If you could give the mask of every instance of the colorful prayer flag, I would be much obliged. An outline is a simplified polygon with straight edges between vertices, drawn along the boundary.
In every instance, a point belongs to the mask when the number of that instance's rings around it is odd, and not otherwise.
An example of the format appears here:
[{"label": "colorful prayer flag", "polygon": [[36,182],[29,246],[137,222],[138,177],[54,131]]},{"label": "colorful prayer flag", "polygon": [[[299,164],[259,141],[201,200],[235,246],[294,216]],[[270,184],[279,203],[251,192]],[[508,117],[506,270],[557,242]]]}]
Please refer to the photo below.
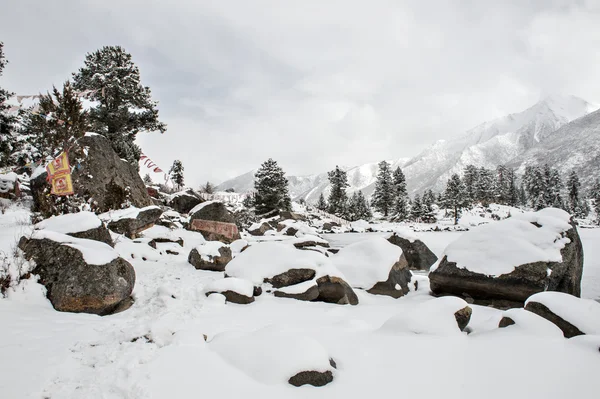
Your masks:
[{"label": "colorful prayer flag", "polygon": [[71,174],[70,173],[70,167],[67,152],[62,152],[59,156],[50,162],[46,167],[49,177],[51,177],[67,173]]},{"label": "colorful prayer flag", "polygon": [[60,196],[73,195],[74,193],[71,175],[70,173],[60,175],[52,177],[52,185],[51,194]]}]

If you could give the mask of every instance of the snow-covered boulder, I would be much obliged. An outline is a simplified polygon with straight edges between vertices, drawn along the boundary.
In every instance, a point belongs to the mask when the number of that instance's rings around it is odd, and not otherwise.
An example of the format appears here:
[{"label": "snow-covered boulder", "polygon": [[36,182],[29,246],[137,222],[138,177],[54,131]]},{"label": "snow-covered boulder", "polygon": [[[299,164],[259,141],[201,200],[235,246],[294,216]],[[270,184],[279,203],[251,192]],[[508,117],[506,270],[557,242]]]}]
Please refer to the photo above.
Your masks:
[{"label": "snow-covered boulder", "polygon": [[162,214],[162,211],[160,207],[153,205],[141,209],[132,207],[116,211],[113,211],[100,215],[100,218],[108,221],[108,228],[113,231],[119,234],[122,234],[129,238],[136,238],[140,232],[141,232],[152,227]]},{"label": "snow-covered boulder", "polygon": [[521,307],[526,299],[537,292],[547,291],[557,291],[579,296],[583,265],[583,249],[576,227],[569,214],[562,210],[551,208],[547,208],[539,211],[515,215],[507,220],[480,226],[465,233],[447,247],[440,262],[432,266],[429,276],[433,293],[437,295],[452,295],[470,297],[477,303],[488,304],[501,308],[512,307]]},{"label": "snow-covered boulder", "polygon": [[400,247],[408,263],[408,268],[411,270],[428,270],[438,259],[436,255],[420,240],[410,234],[408,234],[403,231],[396,231],[393,235],[388,238],[389,242]]},{"label": "snow-covered boulder", "polygon": [[0,174],[0,198],[13,199],[20,196],[20,191],[19,176],[14,172],[10,172],[6,174]]},{"label": "snow-covered boulder", "polygon": [[284,384],[288,383],[297,386],[308,384],[315,386],[322,386],[333,381],[333,363],[325,348],[313,338],[272,327],[268,327],[249,333],[226,332],[217,335],[209,341],[208,347],[217,353],[227,362],[258,382],[269,385]]},{"label": "snow-covered boulder", "polygon": [[319,246],[325,248],[329,248],[330,245],[328,241],[325,240],[320,237],[313,235],[303,235],[290,241],[297,249],[302,249]]},{"label": "snow-covered boulder", "polygon": [[104,315],[111,313],[128,301],[135,284],[135,271],[129,263],[120,257],[113,248],[102,242],[78,238],[47,230],[35,230],[30,237],[22,237],[18,247],[24,252],[26,259],[36,262],[32,273],[40,276],[40,283],[46,287],[48,298],[56,310],[76,313],[83,312]]},{"label": "snow-covered boulder", "polygon": [[562,337],[563,335],[562,331],[554,324],[546,319],[532,312],[519,308],[513,308],[503,312],[498,327],[501,328],[508,328],[508,330],[514,331],[518,334],[523,334],[539,336]]},{"label": "snow-covered boulder", "polygon": [[[344,277],[333,265],[330,259],[321,253],[313,251],[301,251],[295,248],[293,244],[286,242],[267,242],[252,245],[235,257],[226,267],[226,275],[248,280],[257,286],[267,282],[277,288],[290,287],[310,280],[319,288],[319,296],[314,300],[342,304],[358,304],[358,298],[350,286],[344,281]],[[292,292],[297,294],[302,292]]]},{"label": "snow-covered boulder", "polygon": [[37,230],[47,230],[69,235],[73,237],[93,240],[103,242],[113,247],[112,239],[108,230],[105,225],[95,213],[84,211],[81,212],[56,216],[51,217],[38,223],[33,227]]},{"label": "snow-covered boulder", "polygon": [[[104,212],[114,209],[120,209],[123,204],[128,203],[140,208],[154,204],[139,174],[137,165],[133,165],[121,159],[113,149],[110,141],[102,135],[89,133],[77,140],[77,144],[68,153],[70,164],[73,168],[72,177],[75,197],[69,198],[71,201],[79,199],[83,202],[90,203],[94,211]],[[43,170],[42,173],[32,175],[30,186],[34,202],[34,211],[38,211],[47,217],[61,210],[55,204],[57,197],[48,195],[50,191],[50,184],[46,181],[47,173]]]},{"label": "snow-covered boulder", "polygon": [[189,212],[190,218],[190,222],[188,228],[192,230],[201,232],[205,238],[210,241],[221,241],[225,243],[230,243],[241,238],[238,229],[234,215],[227,208],[222,202],[216,201],[208,201],[200,204],[195,207]]},{"label": "snow-covered boulder", "polygon": [[310,280],[302,282],[293,285],[289,285],[282,287],[274,292],[274,296],[279,297],[285,298],[289,298],[306,301],[312,301],[317,299],[320,295],[318,284],[313,280]]},{"label": "snow-covered boulder", "polygon": [[249,234],[255,236],[262,236],[268,231],[272,229],[272,227],[269,223],[265,222],[261,222],[263,223],[256,223],[250,226],[248,229]]},{"label": "snow-covered boulder", "polygon": [[372,239],[361,241],[347,246],[331,257],[334,266],[342,272],[352,287],[364,289],[373,294],[386,295],[398,298],[408,293],[412,274],[408,269],[408,265],[401,248],[392,244],[382,237],[377,237]]},{"label": "snow-covered boulder", "polygon": [[191,250],[188,258],[188,262],[193,265],[196,269],[203,270],[223,272],[226,266],[232,259],[232,252],[228,245],[225,244],[218,241],[208,241],[201,244]]},{"label": "snow-covered boulder", "polygon": [[464,300],[456,297],[444,297],[440,298],[432,299],[417,305],[405,312],[391,318],[384,323],[380,329],[380,331],[388,333],[409,333],[422,334],[445,335],[458,334],[465,330],[470,320],[472,310]]},{"label": "snow-covered boulder", "polygon": [[230,302],[240,304],[248,304],[254,302],[254,286],[250,281],[233,277],[227,277],[227,278],[216,280],[214,281],[206,287],[206,296],[209,296],[214,293],[218,293],[224,295],[227,301]]},{"label": "snow-covered boulder", "polygon": [[560,328],[566,338],[587,334],[596,335],[600,335],[600,303],[589,299],[582,299],[571,295],[558,292],[542,292],[529,297],[525,304],[525,310],[532,312],[550,321]]},{"label": "snow-covered boulder", "polygon": [[196,206],[204,201],[198,193],[191,189],[181,191],[170,195],[166,201],[167,205],[172,208],[176,211],[181,214],[186,214],[192,210]]}]

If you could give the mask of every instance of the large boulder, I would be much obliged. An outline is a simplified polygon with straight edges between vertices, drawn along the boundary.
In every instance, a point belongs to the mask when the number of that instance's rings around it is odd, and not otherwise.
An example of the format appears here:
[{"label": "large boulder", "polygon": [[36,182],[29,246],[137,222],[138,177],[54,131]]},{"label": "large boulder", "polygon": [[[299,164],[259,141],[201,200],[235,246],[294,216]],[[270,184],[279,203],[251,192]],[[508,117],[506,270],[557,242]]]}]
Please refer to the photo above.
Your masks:
[{"label": "large boulder", "polygon": [[206,297],[214,293],[218,293],[224,295],[227,301],[238,304],[249,304],[254,302],[254,292],[255,292],[253,284],[249,281],[233,277],[229,277],[217,280],[208,285],[206,289]]},{"label": "large boulder", "polygon": [[553,208],[547,208],[542,210],[514,216],[509,219],[481,226],[463,234],[460,238],[448,246],[441,261],[432,267],[429,275],[431,291],[436,295],[453,295],[471,299],[477,304],[490,305],[500,308],[522,307],[526,299],[536,293],[544,291],[557,291],[579,296],[583,265],[583,250],[576,226],[567,212]]},{"label": "large boulder", "polygon": [[230,243],[240,238],[239,232],[234,215],[230,212],[222,202],[214,201],[208,201],[198,205],[189,212],[190,218],[188,229],[201,232],[204,237],[210,241],[221,241],[226,243]]},{"label": "large boulder", "polygon": [[600,303],[589,299],[583,299],[570,295],[558,292],[542,292],[534,295],[527,299],[525,306],[525,310],[532,312],[544,318],[553,323],[561,329],[566,338],[587,334],[600,335]]},{"label": "large boulder", "polygon": [[187,190],[178,192],[173,194],[168,197],[167,201],[167,205],[172,208],[176,211],[182,214],[186,214],[192,210],[196,206],[204,201],[200,195],[192,189]]},{"label": "large boulder", "polygon": [[397,298],[409,293],[409,284],[412,278],[412,274],[409,270],[407,261],[400,247],[393,245],[380,236],[349,245],[343,248],[332,257],[333,264],[343,273],[352,287],[364,289],[373,294],[386,295]]},{"label": "large boulder", "polygon": [[399,246],[402,250],[408,264],[408,268],[411,270],[428,270],[438,259],[436,255],[420,240],[410,236],[397,233],[395,233],[387,240],[392,244]]},{"label": "large boulder", "polygon": [[272,230],[272,226],[268,223],[267,222],[264,222],[260,223],[256,223],[250,226],[248,229],[249,234],[255,236],[263,236],[267,231]]},{"label": "large boulder", "polygon": [[159,219],[163,212],[158,206],[153,205],[140,209],[134,208],[130,208],[101,215],[101,218],[108,220],[108,228],[113,231],[119,234],[122,234],[132,239],[137,237],[139,233],[153,226]]},{"label": "large boulder", "polygon": [[319,288],[315,281],[307,281],[300,283],[283,287],[275,291],[274,294],[275,297],[289,298],[299,300],[308,301],[312,301],[316,300],[319,296]]},{"label": "large boulder", "polygon": [[54,216],[40,222],[33,227],[37,230],[47,230],[69,235],[73,237],[93,240],[103,242],[113,247],[113,242],[109,231],[105,225],[95,213],[84,211],[83,212]]},{"label": "large boulder", "polygon": [[[95,212],[105,212],[112,209],[120,209],[122,205],[127,203],[137,207],[144,207],[154,204],[138,172],[137,165],[133,165],[121,159],[113,149],[110,141],[102,135],[89,133],[77,141],[76,145],[69,151],[69,162],[73,168],[72,177],[75,195],[69,198],[70,202],[77,200],[90,204]],[[33,210],[49,216],[63,210],[56,202],[64,199],[49,195],[51,186],[46,180],[47,172],[40,173],[34,172],[30,185],[34,203]]]},{"label": "large boulder", "polygon": [[280,288],[298,284],[314,279],[316,273],[314,269],[302,268],[293,268],[283,272],[271,277],[265,278],[264,282],[271,284],[274,288]]},{"label": "large boulder", "polygon": [[201,270],[224,272],[226,266],[232,259],[232,251],[227,245],[217,241],[211,241],[199,245],[191,250],[188,258],[188,262],[193,265],[196,269]]},{"label": "large boulder", "polygon": [[30,238],[22,237],[18,247],[24,252],[26,259],[34,261],[36,265],[32,273],[40,275],[40,283],[46,287],[48,298],[56,310],[77,313],[82,312],[103,315],[109,314],[121,307],[124,302],[128,302],[135,283],[135,272],[132,266],[118,255],[110,246],[101,242],[85,239],[76,238],[47,230],[35,230]]},{"label": "large boulder", "polygon": [[358,305],[358,297],[349,284],[340,277],[327,275],[317,279],[316,281],[319,291],[319,296],[315,299],[316,301],[339,304],[343,305],[347,304],[354,305]]}]

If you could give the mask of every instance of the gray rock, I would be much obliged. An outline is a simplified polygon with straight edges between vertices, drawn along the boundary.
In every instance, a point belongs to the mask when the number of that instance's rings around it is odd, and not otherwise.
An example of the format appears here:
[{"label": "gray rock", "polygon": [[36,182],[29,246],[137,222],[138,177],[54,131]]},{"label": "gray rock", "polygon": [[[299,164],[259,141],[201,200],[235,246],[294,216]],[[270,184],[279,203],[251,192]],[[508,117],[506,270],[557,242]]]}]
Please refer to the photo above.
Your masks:
[{"label": "gray rock", "polygon": [[280,221],[287,220],[301,221],[305,221],[307,220],[305,216],[293,212],[287,211],[282,211],[280,212],[279,213],[279,219]]},{"label": "gray rock", "polygon": [[[93,135],[83,137],[77,140],[77,145],[69,151],[69,161],[73,169],[72,176],[75,195],[67,200],[91,203],[94,212],[105,212],[112,209],[120,209],[124,203],[128,203],[139,208],[152,205],[152,201],[138,172],[137,165],[132,165],[122,160],[112,148],[110,141],[102,135]],[[45,216],[55,215],[63,213],[62,204],[66,200],[62,197],[50,196],[50,185],[46,180],[46,172],[31,180],[30,185],[33,198],[33,210],[41,213]]]},{"label": "gray rock", "polygon": [[472,308],[468,306],[465,307],[455,312],[454,315],[459,328],[462,331],[464,331],[468,324],[470,320],[472,313]]},{"label": "gray rock", "polygon": [[387,281],[377,283],[371,288],[366,291],[372,294],[392,296],[394,298],[398,298],[403,296],[409,292],[409,284],[412,278],[412,274],[409,270],[407,261],[403,254],[400,258],[400,260],[393,265],[389,273]]},{"label": "gray rock", "polygon": [[137,237],[140,232],[154,226],[155,222],[158,221],[163,212],[161,209],[155,206],[152,206],[140,209],[136,217],[126,218],[122,218],[108,223],[108,228],[113,231],[119,234],[122,234],[132,239]]},{"label": "gray rock", "polygon": [[[475,304],[488,305],[498,308],[523,307],[525,300],[533,294],[544,291],[556,291],[570,294],[579,297],[581,292],[580,286],[583,268],[583,250],[580,238],[575,224],[571,221],[572,228],[562,234],[571,240],[561,251],[562,257],[562,262],[537,262],[520,265],[515,265],[514,271],[495,277],[473,272],[458,266],[444,257],[437,268],[429,274],[431,291],[435,295],[452,295],[464,298],[471,297]],[[476,230],[465,234],[477,234]],[[552,269],[552,273],[548,275],[547,269]]]},{"label": "gray rock", "polygon": [[324,372],[314,371],[304,371],[300,372],[293,376],[288,380],[289,384],[298,387],[304,385],[312,385],[316,387],[320,387],[328,384],[333,381],[333,376],[332,372],[328,370]]},{"label": "gray rock", "polygon": [[338,277],[328,276],[324,276],[316,279],[319,291],[319,295],[315,301],[339,304],[345,304],[358,305],[358,298],[350,286],[342,279]]},{"label": "gray rock", "polygon": [[277,297],[288,298],[305,301],[312,301],[316,300],[319,296],[319,289],[317,285],[311,285],[305,292],[299,293],[288,293],[278,290],[274,292],[274,296]]},{"label": "gray rock", "polygon": [[325,222],[322,227],[322,230],[326,231],[330,231],[334,228],[332,227],[340,227],[340,225],[338,223],[334,222]]},{"label": "gray rock", "polygon": [[[231,290],[227,290],[222,292],[217,292],[225,296],[227,302],[230,302],[238,304],[249,304],[255,301],[254,297],[249,297]],[[206,293],[207,298],[210,294],[217,293],[216,291],[211,291]]]},{"label": "gray rock", "polygon": [[201,232],[208,241],[220,241],[228,244],[240,238],[239,232],[234,215],[228,210],[222,202],[211,201],[204,204],[201,208],[196,211],[192,210],[190,216],[190,222],[188,229]]},{"label": "gray rock", "polygon": [[102,225],[96,228],[91,229],[84,231],[66,233],[73,237],[98,241],[106,243],[112,247],[114,244],[109,231],[103,222]]},{"label": "gray rock", "polygon": [[408,268],[411,270],[428,270],[438,259],[436,255],[420,240],[416,239],[413,243],[409,240],[394,234],[387,240],[391,243],[400,247],[408,263]]},{"label": "gray rock", "polygon": [[546,319],[554,324],[562,330],[565,337],[569,338],[580,335],[586,334],[577,327],[566,320],[557,315],[553,312],[545,305],[534,301],[529,301],[525,307],[525,310],[529,311],[538,315]]},{"label": "gray rock", "polygon": [[186,214],[192,210],[196,206],[204,201],[198,193],[191,189],[181,192],[173,194],[169,199],[167,205],[172,208],[176,211],[182,214]]},{"label": "gray rock", "polygon": [[253,230],[249,230],[248,233],[254,236],[262,236],[268,231],[272,229],[271,225],[269,223],[265,222],[263,222],[259,227]]},{"label": "gray rock", "polygon": [[183,239],[179,237],[176,239],[171,238],[167,237],[157,237],[148,242],[149,246],[155,249],[157,249],[157,244],[160,243],[173,243],[177,244],[182,247],[183,247],[184,243]]},{"label": "gray rock", "polygon": [[104,265],[90,265],[86,263],[81,252],[77,249],[46,238],[40,239],[22,237],[19,243],[19,248],[24,251],[26,259],[35,261],[36,266],[32,273],[40,275],[40,283],[46,287],[48,298],[56,310],[60,311],[80,313],[80,312],[106,315],[127,307],[122,301],[128,301],[135,284],[135,272],[132,266],[122,258],[117,258]]},{"label": "gray rock", "polygon": [[298,241],[293,244],[297,249],[302,249],[308,247],[314,247],[319,246],[325,248],[329,248],[330,244],[328,242],[314,241],[309,238],[307,239]]},{"label": "gray rock", "polygon": [[192,249],[190,253],[188,258],[188,262],[193,265],[196,269],[201,270],[224,272],[226,266],[232,259],[232,253],[230,247],[224,246],[218,249],[220,256],[208,256],[209,259],[203,259],[199,252],[196,248]]},{"label": "gray rock", "polygon": [[312,280],[315,276],[315,270],[302,268],[303,269],[291,269],[283,273],[274,276],[270,278],[267,278],[263,281],[272,285],[276,288],[280,288],[301,283],[307,281]]}]

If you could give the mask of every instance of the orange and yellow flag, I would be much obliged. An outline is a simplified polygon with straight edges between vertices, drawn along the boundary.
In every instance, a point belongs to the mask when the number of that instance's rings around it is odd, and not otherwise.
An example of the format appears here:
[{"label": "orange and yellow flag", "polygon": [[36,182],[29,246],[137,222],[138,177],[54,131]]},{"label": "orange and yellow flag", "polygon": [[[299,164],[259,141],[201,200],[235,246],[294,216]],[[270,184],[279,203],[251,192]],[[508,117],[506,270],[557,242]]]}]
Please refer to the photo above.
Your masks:
[{"label": "orange and yellow flag", "polygon": [[49,177],[57,176],[66,173],[70,173],[70,167],[67,152],[62,152],[60,155],[49,163],[46,168]]},{"label": "orange and yellow flag", "polygon": [[61,196],[69,195],[73,195],[74,193],[71,175],[70,173],[66,173],[56,176],[56,175],[52,177],[52,185],[51,194]]}]

